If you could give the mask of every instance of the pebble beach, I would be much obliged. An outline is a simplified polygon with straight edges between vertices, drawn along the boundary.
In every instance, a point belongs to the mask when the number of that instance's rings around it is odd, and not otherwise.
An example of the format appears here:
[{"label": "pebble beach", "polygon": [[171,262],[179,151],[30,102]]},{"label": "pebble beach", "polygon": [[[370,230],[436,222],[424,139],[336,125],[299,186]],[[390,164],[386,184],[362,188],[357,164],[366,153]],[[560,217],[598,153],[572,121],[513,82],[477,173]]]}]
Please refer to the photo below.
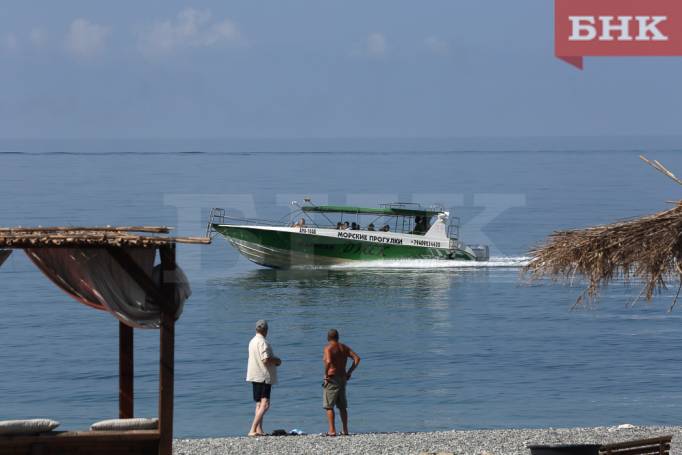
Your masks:
[{"label": "pebble beach", "polygon": [[527,455],[531,452],[526,445],[541,444],[592,443],[600,444],[667,435],[673,435],[671,454],[682,454],[682,427],[638,427],[625,424],[617,427],[596,427],[592,428],[476,430],[409,433],[358,434],[345,437],[327,437],[320,435],[292,436],[272,436],[256,438],[241,437],[196,439],[179,439],[174,442],[174,453],[178,455],[266,454],[320,454],[333,453],[354,455],[454,453],[460,455]]}]

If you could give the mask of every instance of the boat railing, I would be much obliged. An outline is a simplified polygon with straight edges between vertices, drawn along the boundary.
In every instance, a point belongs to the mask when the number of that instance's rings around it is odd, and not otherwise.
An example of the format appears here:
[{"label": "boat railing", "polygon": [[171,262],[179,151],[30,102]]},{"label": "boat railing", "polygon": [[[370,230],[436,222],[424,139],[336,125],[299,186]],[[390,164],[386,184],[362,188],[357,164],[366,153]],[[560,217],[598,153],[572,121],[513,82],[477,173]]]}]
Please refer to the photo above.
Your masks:
[{"label": "boat railing", "polygon": [[416,209],[418,210],[422,208],[421,204],[417,203],[407,202],[395,202],[391,203],[383,203],[379,204],[379,207],[384,208],[411,208]]},{"label": "boat railing", "polygon": [[261,225],[277,227],[283,224],[279,222],[274,222],[271,220],[267,220],[255,218],[250,218],[230,216],[227,215],[225,209],[219,208],[212,208],[209,215],[206,234],[207,237],[212,237],[217,233],[213,227],[216,224],[231,224],[254,225]]},{"label": "boat railing", "polygon": [[224,224],[225,210],[221,208],[212,208],[209,214],[207,226],[206,231],[206,237],[212,238],[216,233],[216,232],[213,226],[215,224]]},{"label": "boat railing", "polygon": [[458,217],[450,217],[450,222],[448,228],[448,236],[449,238],[454,240],[458,240],[460,236],[460,218]]},{"label": "boat railing", "polygon": [[451,250],[454,249],[462,249],[465,245],[460,241],[456,239],[452,238],[450,238],[449,247]]}]

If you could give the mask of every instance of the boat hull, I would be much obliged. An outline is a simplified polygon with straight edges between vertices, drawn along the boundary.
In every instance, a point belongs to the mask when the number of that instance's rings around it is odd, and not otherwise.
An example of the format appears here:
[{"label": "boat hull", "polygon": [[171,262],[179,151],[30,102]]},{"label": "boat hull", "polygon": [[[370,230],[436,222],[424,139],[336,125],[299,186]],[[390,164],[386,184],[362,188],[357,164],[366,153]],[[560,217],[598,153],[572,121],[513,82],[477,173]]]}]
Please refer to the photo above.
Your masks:
[{"label": "boat hull", "polygon": [[298,266],[326,266],[358,261],[410,259],[475,260],[474,256],[466,251],[458,249],[425,247],[400,244],[384,244],[359,240],[318,235],[306,233],[247,226],[217,225],[213,229],[226,237],[234,247],[250,260],[260,265],[277,268],[288,268]]}]

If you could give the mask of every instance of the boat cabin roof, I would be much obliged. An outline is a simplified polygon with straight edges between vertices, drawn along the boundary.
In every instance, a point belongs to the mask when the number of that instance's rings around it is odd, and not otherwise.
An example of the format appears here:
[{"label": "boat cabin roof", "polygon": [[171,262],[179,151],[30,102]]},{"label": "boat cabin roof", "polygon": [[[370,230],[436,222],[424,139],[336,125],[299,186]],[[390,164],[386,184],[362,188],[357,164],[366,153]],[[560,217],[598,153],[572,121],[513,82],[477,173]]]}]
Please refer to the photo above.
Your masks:
[{"label": "boat cabin roof", "polygon": [[342,213],[365,214],[384,216],[421,216],[432,217],[442,213],[441,211],[427,210],[411,208],[397,207],[367,208],[352,206],[346,206],[328,205],[326,206],[307,206],[301,207],[301,210],[305,212],[320,213]]}]

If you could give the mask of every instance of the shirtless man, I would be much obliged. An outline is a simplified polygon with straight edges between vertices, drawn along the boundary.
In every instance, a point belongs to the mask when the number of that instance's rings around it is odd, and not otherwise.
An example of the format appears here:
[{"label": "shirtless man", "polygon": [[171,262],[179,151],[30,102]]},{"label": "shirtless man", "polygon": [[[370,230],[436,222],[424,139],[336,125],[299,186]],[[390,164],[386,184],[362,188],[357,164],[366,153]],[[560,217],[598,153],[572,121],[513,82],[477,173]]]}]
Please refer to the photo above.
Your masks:
[{"label": "shirtless man", "polygon": [[[326,410],[329,424],[328,436],[336,436],[334,405],[339,409],[343,427],[343,435],[349,435],[346,390],[346,383],[350,379],[353,372],[359,364],[361,359],[350,347],[339,342],[339,335],[337,329],[332,329],[327,332],[328,343],[325,347],[323,353],[323,358],[325,375],[323,385],[323,406]],[[348,358],[352,358],[353,362],[352,366],[347,370],[346,369]]]}]

